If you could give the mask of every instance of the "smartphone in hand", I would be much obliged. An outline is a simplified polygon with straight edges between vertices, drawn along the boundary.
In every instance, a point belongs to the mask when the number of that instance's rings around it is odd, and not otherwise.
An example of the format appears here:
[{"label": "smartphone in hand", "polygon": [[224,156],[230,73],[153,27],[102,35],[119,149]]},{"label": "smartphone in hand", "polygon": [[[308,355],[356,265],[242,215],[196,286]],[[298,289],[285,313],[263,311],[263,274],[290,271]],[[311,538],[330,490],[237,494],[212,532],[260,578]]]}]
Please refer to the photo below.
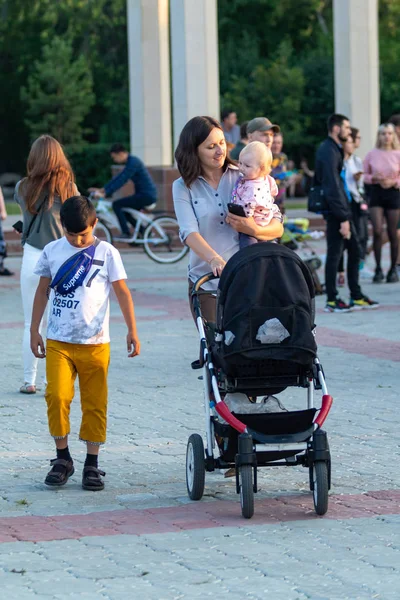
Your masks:
[{"label": "smartphone in hand", "polygon": [[244,217],[246,217],[246,214],[242,206],[232,203],[228,203],[228,211],[237,216]]},{"label": "smartphone in hand", "polygon": [[23,221],[20,220],[18,221],[12,225],[13,229],[19,233],[22,234],[23,230]]}]

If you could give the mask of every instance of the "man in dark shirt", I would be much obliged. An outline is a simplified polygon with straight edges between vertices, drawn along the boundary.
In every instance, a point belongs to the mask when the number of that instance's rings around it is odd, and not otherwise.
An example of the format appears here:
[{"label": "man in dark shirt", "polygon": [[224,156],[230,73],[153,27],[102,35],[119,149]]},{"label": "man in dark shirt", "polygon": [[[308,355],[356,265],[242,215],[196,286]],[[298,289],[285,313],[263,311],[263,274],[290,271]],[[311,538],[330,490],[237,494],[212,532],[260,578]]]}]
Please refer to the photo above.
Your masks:
[{"label": "man in dark shirt", "polygon": [[113,208],[119,221],[122,234],[122,238],[128,239],[132,237],[129,231],[129,225],[125,214],[122,208],[132,208],[138,210],[146,206],[153,204],[157,201],[157,193],[155,185],[150,175],[142,161],[137,157],[130,155],[124,145],[117,143],[112,146],[110,150],[111,157],[114,163],[119,164],[125,164],[125,168],[101,189],[95,188],[90,188],[89,191],[94,192],[99,196],[110,196],[130,180],[134,183],[135,189],[135,194],[113,201]]},{"label": "man in dark shirt", "polygon": [[[321,187],[329,210],[325,213],[326,224],[327,252],[325,270],[325,276],[327,299],[325,311],[330,312],[346,312],[353,310],[368,308],[375,308],[378,304],[364,295],[359,285],[359,271],[360,253],[356,230],[352,221],[351,196],[345,186],[343,167],[343,153],[342,144],[352,134],[349,119],[343,115],[333,113],[328,120],[328,137],[320,146],[316,154],[315,175],[314,183]],[[336,278],[339,264],[344,248],[348,251],[347,272],[351,297],[349,305],[339,298],[336,286]]]}]

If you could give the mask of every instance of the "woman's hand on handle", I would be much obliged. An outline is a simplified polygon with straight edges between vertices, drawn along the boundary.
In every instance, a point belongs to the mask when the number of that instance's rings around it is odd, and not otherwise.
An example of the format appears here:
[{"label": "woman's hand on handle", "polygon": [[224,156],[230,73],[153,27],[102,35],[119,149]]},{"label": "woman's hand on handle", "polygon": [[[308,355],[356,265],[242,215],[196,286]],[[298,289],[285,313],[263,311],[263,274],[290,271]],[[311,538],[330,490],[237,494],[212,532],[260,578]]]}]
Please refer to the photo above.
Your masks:
[{"label": "woman's hand on handle", "polygon": [[215,276],[220,276],[224,267],[226,263],[226,262],[221,256],[217,255],[210,260],[208,262],[211,268],[214,275]]},{"label": "woman's hand on handle", "polygon": [[186,238],[185,242],[201,259],[209,264],[215,276],[219,276],[227,262],[218,254],[215,251],[204,239],[199,233],[193,232]]}]

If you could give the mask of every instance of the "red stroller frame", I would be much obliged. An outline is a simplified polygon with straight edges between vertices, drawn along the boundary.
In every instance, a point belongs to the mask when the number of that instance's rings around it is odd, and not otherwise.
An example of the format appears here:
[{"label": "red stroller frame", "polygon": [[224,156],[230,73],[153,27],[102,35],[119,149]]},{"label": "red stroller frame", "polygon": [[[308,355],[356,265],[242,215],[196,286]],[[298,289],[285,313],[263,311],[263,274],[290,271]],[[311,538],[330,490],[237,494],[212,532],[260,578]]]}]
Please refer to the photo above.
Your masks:
[{"label": "red stroller frame", "polygon": [[[239,380],[228,380],[220,367],[215,366],[209,346],[212,341],[201,313],[199,295],[203,284],[217,278],[211,273],[200,278],[193,287],[192,298],[201,344],[206,425],[206,449],[200,434],[192,434],[188,440],[186,458],[186,479],[188,494],[192,500],[201,500],[205,485],[205,472],[234,467],[236,474],[236,491],[240,494],[242,514],[246,519],[254,515],[254,495],[257,491],[257,467],[272,466],[290,466],[301,465],[309,469],[309,481],[316,513],[323,516],[328,510],[328,493],[331,481],[331,459],[326,432],[321,429],[333,402],[328,392],[323,370],[318,358],[314,358],[312,367],[276,379],[286,387],[291,386],[307,388],[307,411],[300,411],[234,416],[221,396],[227,392],[245,392]],[[215,456],[216,442],[215,433],[228,436],[231,449],[226,453],[220,451],[220,456]],[[314,409],[314,390],[322,390],[322,403],[319,409]],[[251,389],[246,392],[251,396]]]}]

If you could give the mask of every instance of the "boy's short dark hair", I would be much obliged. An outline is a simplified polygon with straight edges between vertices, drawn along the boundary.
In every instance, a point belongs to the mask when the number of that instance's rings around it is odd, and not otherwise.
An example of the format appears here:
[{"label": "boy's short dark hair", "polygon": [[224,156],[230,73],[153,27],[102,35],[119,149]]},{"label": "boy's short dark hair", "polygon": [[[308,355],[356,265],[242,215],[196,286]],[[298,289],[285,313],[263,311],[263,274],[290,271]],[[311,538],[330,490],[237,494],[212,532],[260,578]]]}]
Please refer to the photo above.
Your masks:
[{"label": "boy's short dark hair", "polygon": [[341,126],[344,120],[350,120],[345,116],[341,114],[333,114],[331,115],[330,115],[327,121],[327,126],[329,134],[331,132],[332,132],[334,126]]},{"label": "boy's short dark hair", "polygon": [[86,196],[74,196],[67,199],[61,206],[60,213],[61,224],[66,231],[70,233],[79,233],[89,227],[94,225],[96,220],[96,210],[92,202]]},{"label": "boy's short dark hair", "polygon": [[230,114],[236,112],[231,108],[227,108],[229,109],[224,109],[221,113],[221,121],[223,122]]},{"label": "boy's short dark hair", "polygon": [[122,152],[127,152],[127,150],[124,144],[120,143],[114,143],[110,148],[109,153],[110,151],[110,154],[116,153],[115,154]]},{"label": "boy's short dark hair", "polygon": [[247,137],[247,129],[248,121],[244,121],[240,126],[240,138],[242,139],[246,139]]}]

